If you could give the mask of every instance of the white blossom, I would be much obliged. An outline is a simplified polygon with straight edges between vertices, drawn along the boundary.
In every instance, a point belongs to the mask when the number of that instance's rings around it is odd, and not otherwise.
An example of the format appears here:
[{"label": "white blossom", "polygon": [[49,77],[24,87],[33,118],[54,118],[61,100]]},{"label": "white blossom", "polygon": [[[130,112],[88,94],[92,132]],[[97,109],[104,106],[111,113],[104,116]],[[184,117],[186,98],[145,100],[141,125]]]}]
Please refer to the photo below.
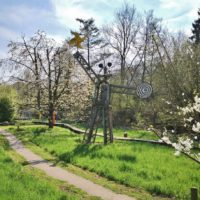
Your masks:
[{"label": "white blossom", "polygon": [[[177,112],[180,116],[181,115],[186,118],[183,118],[184,123],[183,124],[184,127],[191,127],[192,131],[197,132],[195,133],[200,133],[200,122],[198,118],[196,118],[196,113],[199,113],[200,115],[200,97],[196,95],[194,98],[194,103],[187,103],[189,104],[185,107],[181,107],[177,106]],[[193,140],[196,140],[198,139],[198,136],[194,136],[192,141],[192,139],[191,139],[187,137],[179,137],[178,141],[172,143],[167,135],[170,134],[165,128],[165,130],[163,133],[162,141],[168,144],[171,144],[173,148],[174,146],[175,152],[175,156],[179,156],[181,152],[183,152],[191,156],[197,160],[200,161],[200,153],[192,153],[191,150],[193,147]],[[174,130],[171,130],[171,133],[174,133]],[[183,94],[182,92],[182,96],[185,96],[184,92]],[[186,99],[183,100],[186,102]],[[172,112],[173,111],[169,112],[172,113]]]},{"label": "white blossom", "polygon": [[170,144],[171,144],[171,143],[170,139],[166,136],[165,136],[161,138],[165,143]]},{"label": "white blossom", "polygon": [[168,134],[167,135],[167,130],[165,126],[164,131],[162,134],[163,136],[167,136]]},{"label": "white blossom", "polygon": [[183,115],[185,115],[191,112],[193,112],[193,108],[188,106],[188,107],[181,108],[181,109],[183,113]]},{"label": "white blossom", "polygon": [[185,119],[185,121],[192,122],[193,118],[192,117],[188,117],[190,118]]},{"label": "white blossom", "polygon": [[180,151],[175,151],[174,155],[176,156],[180,156]]},{"label": "white blossom", "polygon": [[179,143],[173,143],[172,145],[176,150],[177,151],[181,152],[183,149],[182,145]]},{"label": "white blossom", "polygon": [[200,104],[200,99],[197,95],[194,97],[195,103]]},{"label": "white blossom", "polygon": [[197,124],[193,124],[192,129],[193,131],[199,133],[200,131],[200,122],[195,123]]},{"label": "white blossom", "polygon": [[172,102],[166,101],[166,104],[170,105],[171,103]]},{"label": "white blossom", "polygon": [[193,141],[189,138],[183,139],[185,138],[179,138],[179,143],[182,147],[182,151],[183,150],[186,152],[190,152],[190,151],[192,147]]}]

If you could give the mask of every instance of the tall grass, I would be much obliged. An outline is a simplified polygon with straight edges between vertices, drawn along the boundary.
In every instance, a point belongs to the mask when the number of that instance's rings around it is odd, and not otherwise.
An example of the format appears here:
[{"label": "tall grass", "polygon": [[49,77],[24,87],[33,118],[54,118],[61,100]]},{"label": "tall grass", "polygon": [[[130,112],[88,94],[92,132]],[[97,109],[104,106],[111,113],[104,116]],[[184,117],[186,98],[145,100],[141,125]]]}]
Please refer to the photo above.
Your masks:
[{"label": "tall grass", "polygon": [[[95,199],[100,199],[95,197],[91,197],[86,194],[63,183],[54,180],[46,176],[42,173],[21,165],[19,163],[15,163],[10,157],[10,151],[8,143],[1,135],[0,137],[0,199],[3,200],[66,200]],[[67,193],[63,191],[62,190],[67,190]],[[61,191],[60,187],[62,187]]]},{"label": "tall grass", "polygon": [[25,172],[22,166],[18,164],[13,162],[11,158],[7,155],[4,149],[8,149],[8,144],[4,141],[2,137],[0,137],[0,145],[1,143],[0,152],[0,199],[5,200],[24,200],[26,199],[37,200],[41,199],[46,200],[53,199],[57,200],[74,199],[69,197],[63,192],[59,190],[55,187],[47,182],[48,181],[40,180],[35,177],[30,173]]},{"label": "tall grass", "polygon": [[[113,128],[113,132],[114,136],[118,136],[123,137],[125,132],[128,134],[128,137],[133,138],[145,139],[150,140],[156,140],[160,139],[155,135],[155,133],[149,131],[143,130],[136,130],[124,128]],[[86,124],[84,123],[79,123],[81,122],[77,123],[68,121],[65,122],[68,123],[74,126],[83,130],[87,129],[86,128]],[[103,133],[103,129],[101,128],[99,128],[98,131],[99,133]]]},{"label": "tall grass", "polygon": [[[76,135],[65,129],[56,127],[52,130],[46,129],[42,126],[30,127],[24,128],[24,130],[20,132],[16,132],[16,130],[10,129],[13,132],[20,138],[25,141],[30,141],[39,146],[46,151],[56,156],[60,160],[66,163],[71,163],[80,167],[97,173],[110,179],[128,186],[143,188],[153,194],[171,197],[175,197],[178,199],[189,199],[190,188],[194,186],[200,188],[200,166],[183,155],[175,158],[173,149],[167,147],[150,144],[134,142],[135,143],[117,142],[104,146],[100,144],[85,145],[81,143],[82,136]],[[41,132],[35,130],[42,130]]]}]

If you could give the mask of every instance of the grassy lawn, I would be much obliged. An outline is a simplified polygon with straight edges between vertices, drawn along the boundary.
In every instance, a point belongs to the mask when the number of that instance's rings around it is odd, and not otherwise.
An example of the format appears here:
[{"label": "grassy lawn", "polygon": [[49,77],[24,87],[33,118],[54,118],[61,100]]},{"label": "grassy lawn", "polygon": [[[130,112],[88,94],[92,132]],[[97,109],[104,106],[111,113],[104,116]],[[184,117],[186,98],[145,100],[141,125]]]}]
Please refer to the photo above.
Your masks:
[{"label": "grassy lawn", "polygon": [[[27,165],[25,161],[17,154],[9,148],[7,141],[1,135],[0,138],[0,195],[0,199],[5,200],[65,200],[78,200],[82,199],[89,200],[87,199],[93,200],[100,198],[91,197],[86,194],[78,189],[68,185],[63,182],[52,179],[44,174],[39,170],[34,169]],[[23,164],[24,166],[20,165]]]},{"label": "grassy lawn", "polygon": [[152,140],[156,140],[160,139],[155,135],[155,133],[149,131],[141,130],[131,130],[117,129],[113,129],[114,136],[118,136],[123,137],[125,131],[128,135],[128,137],[133,138],[143,139]]},{"label": "grassy lawn", "polygon": [[[123,136],[125,131],[128,135],[128,137],[133,138],[143,139],[152,140],[157,140],[159,139],[156,135],[155,133],[149,131],[143,130],[135,130],[129,129],[117,128],[113,128],[113,132],[114,136],[124,137]],[[72,122],[68,122],[68,124],[69,124],[83,130],[85,130],[86,126],[84,123],[78,123]],[[99,127],[98,132],[102,133],[103,131],[101,127],[100,129]]]},{"label": "grassy lawn", "polygon": [[52,154],[65,164],[70,163],[85,169],[89,170],[116,182],[132,187],[141,188],[146,190],[155,195],[170,197],[175,197],[178,199],[189,199],[190,192],[190,188],[194,186],[200,188],[200,165],[183,156],[175,157],[173,149],[168,147],[150,144],[134,142],[118,142],[105,146],[98,144],[87,145],[81,144],[82,136],[76,135],[65,129],[56,127],[52,130],[50,130],[44,126],[27,126],[18,132],[13,127],[8,130],[18,135],[16,136],[25,142],[32,142],[47,152]]}]

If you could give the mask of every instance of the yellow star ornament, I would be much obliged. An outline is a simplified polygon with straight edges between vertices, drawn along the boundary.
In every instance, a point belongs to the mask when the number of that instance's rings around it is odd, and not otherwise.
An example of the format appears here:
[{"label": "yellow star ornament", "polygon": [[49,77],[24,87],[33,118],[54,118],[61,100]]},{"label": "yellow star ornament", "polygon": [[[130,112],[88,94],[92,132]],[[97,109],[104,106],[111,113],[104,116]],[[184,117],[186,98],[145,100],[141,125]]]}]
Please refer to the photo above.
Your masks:
[{"label": "yellow star ornament", "polygon": [[70,41],[69,39],[68,44],[72,46],[76,46],[78,48],[83,48],[81,44],[85,39],[87,37],[83,36],[85,37],[80,37],[80,34],[76,32],[71,31],[71,32],[74,36]]}]

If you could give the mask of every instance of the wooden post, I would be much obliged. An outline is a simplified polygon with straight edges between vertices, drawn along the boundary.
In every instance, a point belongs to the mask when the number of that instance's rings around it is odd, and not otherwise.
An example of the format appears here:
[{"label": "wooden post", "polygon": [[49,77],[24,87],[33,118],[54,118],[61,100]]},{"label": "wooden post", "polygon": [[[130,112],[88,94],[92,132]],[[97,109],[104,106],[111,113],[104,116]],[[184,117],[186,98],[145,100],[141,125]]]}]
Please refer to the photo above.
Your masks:
[{"label": "wooden post", "polygon": [[103,130],[104,140],[104,144],[107,144],[108,141],[106,140],[108,139],[107,134],[107,111],[105,107],[103,109]]},{"label": "wooden post", "polygon": [[106,144],[111,141],[108,141],[108,133],[109,117],[109,85],[106,83],[105,83],[101,85],[101,95],[102,111],[103,111],[102,115],[103,127],[104,143],[105,144]]},{"label": "wooden post", "polygon": [[109,131],[110,143],[113,143],[113,130],[112,117],[112,107],[113,106],[109,105],[109,121],[108,119],[109,123]]},{"label": "wooden post", "polygon": [[87,129],[84,135],[84,140],[85,140],[87,144],[91,143],[92,138],[93,136],[94,128],[96,121],[98,113],[98,105],[95,105],[97,106],[92,108],[90,119],[89,130],[88,132]]},{"label": "wooden post", "polygon": [[127,132],[124,132],[124,137],[127,138],[128,136]]},{"label": "wooden post", "polygon": [[[99,87],[100,87],[98,82],[95,86],[94,96],[93,99],[91,112],[90,117],[89,126],[85,131],[84,138],[83,136],[83,141],[84,141],[88,144],[92,142],[92,140],[95,124],[98,116],[99,108],[99,102],[98,104],[99,98],[99,91],[100,93]],[[95,137],[93,141],[94,143],[95,141]],[[89,127],[89,132],[88,130]]]},{"label": "wooden post", "polygon": [[191,200],[198,200],[198,192],[197,188],[193,187],[192,189],[191,187]]}]

